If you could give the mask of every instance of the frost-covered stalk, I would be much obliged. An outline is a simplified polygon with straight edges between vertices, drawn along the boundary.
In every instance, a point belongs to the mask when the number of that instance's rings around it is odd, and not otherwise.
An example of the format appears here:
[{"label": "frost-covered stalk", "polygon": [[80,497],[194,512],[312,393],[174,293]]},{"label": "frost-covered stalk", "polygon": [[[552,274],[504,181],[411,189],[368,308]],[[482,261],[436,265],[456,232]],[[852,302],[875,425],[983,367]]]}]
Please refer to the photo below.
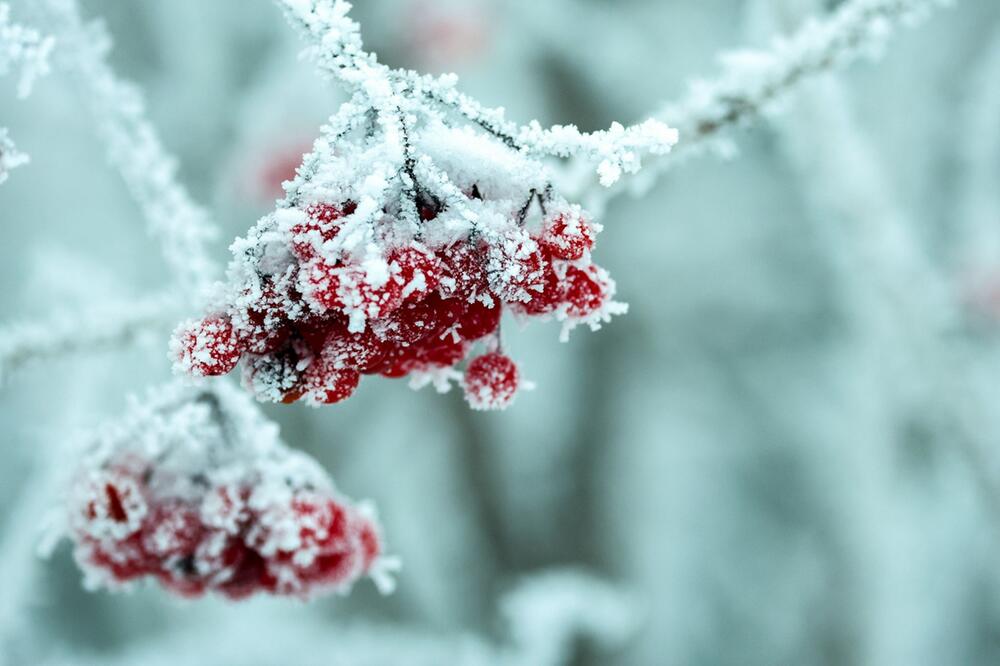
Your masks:
[{"label": "frost-covered stalk", "polygon": [[[13,69],[20,68],[17,88],[17,98],[24,99],[29,95],[36,79],[49,71],[48,58],[54,44],[54,37],[44,36],[37,30],[14,23],[10,20],[10,5],[0,1],[0,76],[6,75]],[[29,162],[29,157],[18,150],[10,138],[7,128],[0,126],[0,185],[6,181],[11,170]]]},{"label": "frost-covered stalk", "polygon": [[8,179],[10,171],[17,167],[27,163],[31,160],[28,155],[19,151],[9,136],[8,128],[0,127],[0,185]]},{"label": "frost-covered stalk", "polygon": [[140,299],[118,303],[104,303],[74,312],[58,312],[43,320],[8,323],[0,331],[0,383],[4,382],[11,373],[30,361],[49,359],[68,354],[126,347],[143,335],[154,331],[167,329],[179,308],[179,300],[174,293],[144,297]]},{"label": "frost-covered stalk", "polygon": [[602,184],[609,186],[617,181],[623,173],[636,173],[641,166],[641,153],[646,152],[656,155],[666,154],[677,140],[676,131],[659,122],[652,120],[627,128],[617,123],[605,131],[583,133],[573,126],[555,126],[545,130],[536,121],[522,127],[506,119],[504,109],[483,107],[479,102],[457,90],[457,77],[451,74],[440,77],[422,76],[410,70],[392,69],[379,63],[373,54],[364,51],[358,24],[347,16],[352,4],[343,0],[277,0],[289,18],[312,42],[308,52],[320,69],[352,90],[360,90],[382,111],[437,108],[437,115],[446,110],[461,115],[510,147],[528,155],[568,157],[578,154],[599,163],[598,170]]},{"label": "frost-covered stalk", "polygon": [[[875,58],[881,54],[887,41],[898,27],[916,25],[936,8],[952,4],[953,0],[847,0],[829,16],[808,19],[803,26],[789,36],[775,37],[768,48],[736,50],[719,56],[721,71],[714,79],[693,79],[684,98],[666,104],[652,115],[679,129],[680,141],[671,155],[652,160],[635,184],[639,191],[650,185],[656,177],[678,161],[713,150],[725,156],[733,153],[734,147],[726,135],[727,130],[747,124],[763,114],[771,111],[805,80],[847,65],[862,57]],[[593,194],[597,206],[625,190],[621,185],[612,190]]]},{"label": "frost-covered stalk", "polygon": [[54,37],[44,35],[36,29],[13,23],[10,18],[10,5],[0,1],[0,76],[6,75],[13,69],[20,68],[17,89],[17,96],[22,99],[28,96],[36,79],[49,71],[48,59],[55,42]]},{"label": "frost-covered stalk", "polygon": [[147,120],[142,96],[133,85],[120,79],[106,62],[111,43],[102,24],[98,22],[84,23],[75,0],[40,0],[39,4],[44,11],[47,25],[59,43],[57,63],[75,74],[81,88],[84,103],[90,108],[102,137],[107,144],[110,159],[121,174],[130,192],[139,205],[173,275],[189,297],[195,299],[214,278],[216,269],[209,255],[208,244],[216,235],[216,229],[205,210],[196,204],[176,178],[177,162],[163,146],[153,125]]},{"label": "frost-covered stalk", "polygon": [[921,243],[910,218],[892,195],[886,172],[850,114],[846,95],[832,83],[806,97],[786,124],[787,148],[802,172],[814,203],[831,222],[823,227],[844,294],[844,302],[870,366],[878,369],[876,380],[895,410],[892,418],[910,420],[919,416],[937,433],[953,442],[966,460],[987,506],[1000,507],[1000,486],[995,475],[998,467],[988,454],[993,446],[983,438],[996,431],[994,412],[995,390],[985,390],[970,359],[970,351],[956,335],[963,319],[949,285]]}]

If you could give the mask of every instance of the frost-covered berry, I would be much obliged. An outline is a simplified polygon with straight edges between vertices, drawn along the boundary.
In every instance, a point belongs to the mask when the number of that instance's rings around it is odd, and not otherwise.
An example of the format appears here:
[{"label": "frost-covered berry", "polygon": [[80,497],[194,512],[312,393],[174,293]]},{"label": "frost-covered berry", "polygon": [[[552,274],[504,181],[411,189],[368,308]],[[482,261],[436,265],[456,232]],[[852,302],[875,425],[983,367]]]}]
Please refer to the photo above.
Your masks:
[{"label": "frost-covered berry", "polygon": [[496,303],[489,306],[478,301],[473,303],[467,304],[457,319],[457,333],[464,339],[470,341],[478,340],[495,332],[499,326],[502,312],[500,305]]},{"label": "frost-covered berry", "polygon": [[564,281],[565,299],[568,305],[567,313],[571,316],[581,318],[586,317],[600,309],[606,301],[608,296],[607,283],[602,279],[597,268],[592,265],[585,270],[578,269],[574,266],[568,266]]},{"label": "frost-covered berry", "polygon": [[171,343],[171,349],[177,369],[194,376],[213,376],[226,374],[235,368],[240,359],[241,351],[238,337],[229,317],[217,316],[201,320],[185,322],[175,331]]},{"label": "frost-covered berry", "polygon": [[360,380],[360,373],[352,368],[338,367],[336,359],[324,354],[314,357],[304,372],[302,379],[303,396],[309,404],[315,405],[326,404],[334,404],[351,396],[357,388]]},{"label": "frost-covered berry", "polygon": [[487,256],[486,269],[491,290],[505,303],[528,302],[532,296],[543,288],[544,273],[547,262],[536,241],[521,230],[515,230],[508,233],[490,244]]},{"label": "frost-covered berry", "polygon": [[443,265],[443,272],[440,284],[442,294],[448,297],[456,297],[469,301],[476,300],[480,295],[488,294],[489,286],[486,275],[484,247],[478,243],[462,240],[438,251],[437,255]]},{"label": "frost-covered berry", "polygon": [[118,469],[104,469],[93,473],[79,483],[74,501],[80,509],[73,522],[77,529],[96,539],[121,539],[137,533],[141,529],[143,520],[148,512],[148,504],[143,492],[140,480],[128,472]]},{"label": "frost-covered berry", "polygon": [[263,355],[248,355],[243,365],[242,383],[259,401],[280,403],[291,403],[297,401],[303,394],[301,383],[304,360],[301,345],[296,345],[294,339],[292,343],[275,352]]},{"label": "frost-covered berry", "polygon": [[466,400],[474,410],[503,410],[511,404],[519,386],[519,374],[517,366],[511,358],[499,352],[492,352],[473,359],[466,369],[463,382]]},{"label": "frost-covered berry", "polygon": [[540,246],[553,257],[562,260],[575,261],[581,259],[585,253],[594,247],[594,234],[591,226],[580,213],[571,211],[558,214],[545,220],[545,226],[538,241]]},{"label": "frost-covered berry", "polygon": [[327,339],[320,353],[325,362],[339,369],[352,369],[362,373],[371,373],[380,365],[385,353],[385,345],[370,328],[360,333],[352,333],[343,328],[333,332]]},{"label": "frost-covered berry", "polygon": [[442,274],[442,268],[440,260],[432,253],[422,246],[416,244],[411,246],[398,249],[390,253],[388,260],[392,279],[400,285],[403,299],[414,300],[422,297],[438,287]]},{"label": "frost-covered berry", "polygon": [[300,261],[308,261],[317,257],[319,253],[317,249],[325,242],[334,239],[339,231],[338,220],[343,217],[354,212],[356,205],[352,202],[347,202],[341,206],[327,203],[315,203],[306,208],[307,221],[293,225],[290,230],[291,239],[290,246],[293,253]]}]

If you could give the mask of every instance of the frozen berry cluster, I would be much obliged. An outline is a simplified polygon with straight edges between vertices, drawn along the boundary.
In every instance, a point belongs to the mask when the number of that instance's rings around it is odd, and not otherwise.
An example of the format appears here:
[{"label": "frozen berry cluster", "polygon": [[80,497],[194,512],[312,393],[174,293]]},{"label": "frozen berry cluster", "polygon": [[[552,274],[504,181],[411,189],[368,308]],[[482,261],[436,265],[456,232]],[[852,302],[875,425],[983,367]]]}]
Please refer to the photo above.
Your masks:
[{"label": "frozen berry cluster", "polygon": [[[501,315],[506,309],[519,318],[557,318],[568,328],[584,322],[596,326],[623,307],[613,301],[614,285],[606,272],[590,260],[598,227],[576,206],[554,204],[532,224],[511,214],[492,225],[474,225],[451,233],[447,202],[423,200],[409,226],[396,217],[390,225],[373,224],[371,211],[348,199],[314,202],[279,209],[254,228],[248,238],[234,244],[235,264],[225,297],[213,313],[200,320],[185,322],[175,333],[171,349],[178,369],[193,376],[228,374],[242,361],[243,384],[260,400],[287,403],[303,400],[312,405],[337,403],[353,394],[363,374],[428,381],[460,381],[470,405],[477,409],[501,409],[509,405],[521,384],[516,364],[499,351]],[[463,377],[456,367],[469,357],[478,340],[488,353],[472,359]],[[469,202],[483,201],[481,189],[474,183],[466,197]],[[385,209],[374,217],[394,215]]]},{"label": "frozen berry cluster", "polygon": [[[307,598],[329,591],[347,591],[363,574],[379,575],[383,541],[370,508],[353,505],[337,493],[314,460],[264,439],[232,441],[232,428],[238,427],[212,395],[144,414],[111,440],[105,440],[79,472],[70,495],[69,522],[76,558],[92,585],[114,588],[141,579],[156,579],[165,589],[185,597],[197,597],[212,591],[231,599],[240,599],[259,593]],[[124,436],[142,426],[146,429],[134,437]]]}]

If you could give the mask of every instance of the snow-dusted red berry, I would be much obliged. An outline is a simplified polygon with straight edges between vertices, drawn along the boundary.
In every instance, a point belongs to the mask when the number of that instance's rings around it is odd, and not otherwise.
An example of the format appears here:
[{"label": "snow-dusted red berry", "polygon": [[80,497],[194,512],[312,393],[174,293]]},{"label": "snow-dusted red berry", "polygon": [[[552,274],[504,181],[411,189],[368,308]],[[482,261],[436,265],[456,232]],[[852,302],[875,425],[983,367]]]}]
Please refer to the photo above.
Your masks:
[{"label": "snow-dusted red berry", "polygon": [[546,262],[542,272],[542,278],[539,287],[529,292],[530,297],[529,301],[514,304],[515,310],[530,315],[543,315],[555,311],[565,299],[565,285],[560,279],[551,262]]},{"label": "snow-dusted red berry", "polygon": [[471,341],[480,339],[496,331],[500,323],[502,311],[498,302],[489,307],[478,301],[467,304],[457,319],[457,332],[463,339]]},{"label": "snow-dusted red berry", "polygon": [[314,357],[309,367],[304,372],[302,380],[303,396],[312,405],[327,404],[334,404],[351,396],[357,388],[360,380],[360,375],[358,371],[351,368],[339,367],[335,358],[328,355],[321,355]]},{"label": "snow-dusted red berry", "polygon": [[493,352],[478,357],[472,360],[465,371],[464,382],[465,397],[471,407],[477,410],[502,410],[510,405],[519,387],[519,374],[517,366],[508,356],[498,352]]},{"label": "snow-dusted red berry", "polygon": [[422,246],[418,245],[413,245],[395,250],[389,254],[388,261],[392,277],[401,287],[401,294],[404,299],[414,299],[422,296],[437,288],[442,275],[442,266],[440,260],[432,253]]},{"label": "snow-dusted red berry", "polygon": [[178,499],[172,499],[154,507],[144,522],[142,530],[142,544],[147,553],[162,560],[192,557],[200,542],[204,528],[197,510],[192,506]]},{"label": "snow-dusted red berry", "polygon": [[543,289],[544,273],[547,261],[537,243],[521,230],[509,233],[491,243],[488,250],[486,267],[490,288],[504,303],[529,302],[533,294]]},{"label": "snow-dusted red berry", "polygon": [[297,401],[302,395],[301,381],[302,377],[303,352],[301,340],[297,346],[294,341],[275,352],[263,355],[249,355],[243,368],[242,384],[261,401],[280,403],[288,403]]},{"label": "snow-dusted red berry", "polygon": [[608,299],[608,285],[601,277],[597,268],[589,265],[586,270],[579,269],[574,266],[568,266],[564,282],[564,297],[568,305],[567,314],[573,317],[586,317],[600,309]]},{"label": "snow-dusted red berry", "polygon": [[362,373],[368,373],[373,371],[380,365],[385,352],[385,345],[370,328],[361,333],[351,333],[344,328],[335,330],[327,339],[324,346],[320,352],[320,356],[336,368],[352,369]]},{"label": "snow-dusted red berry", "polygon": [[456,297],[469,301],[474,300],[481,294],[486,294],[489,289],[485,268],[484,248],[480,244],[463,240],[436,252],[444,268],[440,284],[441,293],[447,297]]},{"label": "snow-dusted red berry", "polygon": [[138,532],[149,510],[140,480],[128,472],[118,469],[106,469],[94,473],[77,485],[77,494],[74,501],[81,510],[74,522],[77,529],[95,539],[123,539]]},{"label": "snow-dusted red berry", "polygon": [[594,234],[591,225],[580,214],[572,212],[565,212],[556,215],[545,220],[545,226],[538,241],[540,246],[553,257],[564,260],[573,261],[581,259],[585,253],[594,247]]},{"label": "snow-dusted red berry", "polygon": [[177,368],[193,376],[213,376],[226,374],[235,368],[239,361],[241,350],[238,337],[229,317],[217,316],[197,321],[190,321],[183,324],[175,331],[171,344]]},{"label": "snow-dusted red berry", "polygon": [[326,203],[317,203],[310,205],[306,210],[308,221],[293,225],[290,231],[291,235],[291,249],[294,255],[301,261],[309,261],[318,256],[317,248],[323,243],[336,237],[339,227],[337,223],[339,219],[354,212],[356,205],[352,202],[348,202],[342,205],[337,205]]}]

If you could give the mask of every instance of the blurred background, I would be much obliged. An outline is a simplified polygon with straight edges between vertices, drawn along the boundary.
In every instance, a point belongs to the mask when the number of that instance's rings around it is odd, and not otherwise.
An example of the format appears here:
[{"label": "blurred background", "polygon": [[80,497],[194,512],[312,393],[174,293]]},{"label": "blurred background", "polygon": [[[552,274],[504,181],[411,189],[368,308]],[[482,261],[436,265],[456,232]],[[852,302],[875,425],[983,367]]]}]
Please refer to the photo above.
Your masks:
[{"label": "blurred background", "polygon": [[[596,259],[610,270],[632,311],[595,334],[579,330],[560,345],[557,325],[533,325],[507,337],[510,352],[537,387],[502,414],[472,413],[457,393],[411,392],[402,381],[365,381],[353,399],[331,408],[267,407],[289,444],[315,455],[347,495],[377,502],[391,549],[405,561],[396,595],[383,598],[367,583],[349,597],[315,601],[179,602],[153,586],[122,595],[84,592],[67,543],[49,561],[35,560],[30,535],[58,496],[39,502],[31,492],[49,466],[73,463],[47,454],[67,437],[121,413],[127,396],[169,377],[164,330],[127,349],[26,366],[0,388],[0,645],[13,663],[428,664],[490,663],[469,645],[503,643],[497,600],[521,577],[553,567],[581,567],[627,590],[638,616],[637,630],[615,646],[575,645],[571,664],[866,664],[879,665],[1000,664],[1000,53],[1000,3],[967,0],[896,36],[881,59],[808,83],[766,118],[733,136],[740,153],[729,161],[706,155],[675,166],[645,195],[609,201]],[[637,121],[684,93],[691,78],[713,76],[719,51],[762,44],[841,4],[833,0],[365,0],[355,10],[367,44],[388,64],[462,75],[462,89],[520,121],[575,123],[588,130]],[[165,144],[180,158],[182,180],[225,228],[215,254],[224,263],[227,244],[267,211],[324,120],[343,98],[298,57],[302,44],[267,0],[82,0],[87,17],[103,16],[116,43],[110,60],[122,75],[140,84]],[[165,285],[166,270],[68,77],[56,70],[24,101],[14,101],[12,80],[0,80],[0,119],[32,161],[0,188],[0,321],[27,319],[88,302],[137,296]],[[29,21],[31,0],[13,0],[15,15]],[[440,642],[457,650],[429,657]]]}]

